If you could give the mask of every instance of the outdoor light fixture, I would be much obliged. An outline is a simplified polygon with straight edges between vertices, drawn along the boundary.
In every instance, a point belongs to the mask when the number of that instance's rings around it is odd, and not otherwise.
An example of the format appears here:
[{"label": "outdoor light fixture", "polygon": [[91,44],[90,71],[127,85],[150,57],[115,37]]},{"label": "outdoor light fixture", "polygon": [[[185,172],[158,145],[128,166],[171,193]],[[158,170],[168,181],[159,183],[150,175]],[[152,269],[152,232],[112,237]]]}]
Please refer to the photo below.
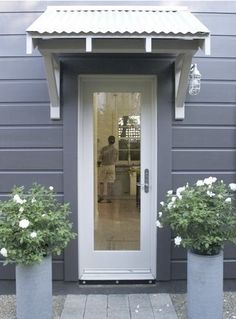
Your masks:
[{"label": "outdoor light fixture", "polygon": [[192,64],[190,69],[189,80],[189,94],[191,95],[195,95],[199,94],[200,90],[201,82],[201,75],[197,67],[197,64]]}]

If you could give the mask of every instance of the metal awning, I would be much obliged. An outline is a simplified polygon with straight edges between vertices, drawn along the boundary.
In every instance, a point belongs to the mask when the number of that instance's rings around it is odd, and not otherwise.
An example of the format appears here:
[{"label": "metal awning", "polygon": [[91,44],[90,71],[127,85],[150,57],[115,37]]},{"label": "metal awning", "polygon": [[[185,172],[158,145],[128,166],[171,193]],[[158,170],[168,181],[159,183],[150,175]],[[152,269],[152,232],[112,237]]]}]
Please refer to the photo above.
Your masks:
[{"label": "metal awning", "polygon": [[51,118],[60,118],[59,82],[60,72],[60,67],[55,58],[55,54],[66,53],[84,53],[88,52],[99,53],[169,53],[176,55],[176,97],[175,101],[176,117],[180,119],[184,117],[184,102],[186,94],[188,76],[193,56],[199,48],[203,49],[206,54],[210,54],[210,31],[185,7],[145,6],[109,6],[49,6],[41,16],[28,27],[27,32],[27,54],[32,53],[33,47],[38,47],[44,58],[46,66],[46,74],[48,82],[51,105]]}]

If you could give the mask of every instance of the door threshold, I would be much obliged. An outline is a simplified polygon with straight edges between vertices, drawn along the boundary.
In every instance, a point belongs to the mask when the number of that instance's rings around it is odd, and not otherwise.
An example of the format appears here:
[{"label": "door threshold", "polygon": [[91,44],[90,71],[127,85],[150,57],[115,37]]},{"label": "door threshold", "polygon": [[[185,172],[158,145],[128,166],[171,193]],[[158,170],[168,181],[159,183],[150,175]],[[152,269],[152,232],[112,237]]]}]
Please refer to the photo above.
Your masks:
[{"label": "door threshold", "polygon": [[81,281],[141,281],[149,281],[156,280],[151,272],[142,271],[114,272],[98,272],[100,271],[95,272],[85,271],[81,277],[78,279]]},{"label": "door threshold", "polygon": [[156,284],[156,280],[155,279],[151,279],[149,280],[79,280],[79,285],[86,285],[90,286],[91,285],[98,286],[107,285],[105,286],[123,285],[132,285],[130,286],[139,285],[154,285]]}]

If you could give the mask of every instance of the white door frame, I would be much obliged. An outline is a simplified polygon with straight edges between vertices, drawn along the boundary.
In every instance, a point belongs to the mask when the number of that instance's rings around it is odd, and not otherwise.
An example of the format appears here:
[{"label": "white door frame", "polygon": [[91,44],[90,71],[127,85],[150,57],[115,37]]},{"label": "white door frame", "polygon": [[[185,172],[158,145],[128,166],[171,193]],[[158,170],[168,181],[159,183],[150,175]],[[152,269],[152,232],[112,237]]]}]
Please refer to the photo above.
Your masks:
[{"label": "white door frame", "polygon": [[[150,75],[82,75],[78,77],[79,92],[78,107],[78,195],[78,218],[79,262],[79,280],[151,280],[156,278],[156,256],[157,244],[156,227],[157,197],[157,107],[156,103],[157,99],[156,90],[157,84],[157,80],[156,76]],[[150,237],[148,249],[150,250],[149,255],[149,266],[145,268],[134,269],[122,269],[120,266],[116,269],[103,268],[93,269],[88,268],[84,270],[83,262],[81,256],[84,245],[83,241],[88,242],[92,239],[87,234],[92,231],[90,221],[85,217],[86,211],[84,204],[86,195],[81,189],[93,189],[93,180],[89,178],[85,179],[84,170],[82,163],[89,160],[89,167],[93,167],[93,147],[87,147],[84,142],[85,129],[83,126],[83,121],[86,111],[83,106],[82,97],[82,86],[85,81],[107,81],[111,82],[112,80],[122,82],[126,81],[131,83],[136,82],[148,81],[151,86],[151,104],[150,108],[151,116],[150,131],[151,137],[149,140],[152,140],[151,151],[150,188],[151,194],[149,220],[149,225]],[[121,256],[124,256],[126,251],[114,251],[118,262]],[[92,251],[102,258],[104,258],[104,253],[108,253],[111,251]],[[91,120],[91,127],[86,126],[86,131],[93,130],[93,124]],[[134,251],[132,258],[135,266],[135,254],[140,251]],[[91,196],[87,195],[86,201],[91,201]],[[145,234],[141,234],[141,239],[145,237]],[[118,88],[115,92],[119,92]],[[128,255],[124,257],[129,258]]]}]

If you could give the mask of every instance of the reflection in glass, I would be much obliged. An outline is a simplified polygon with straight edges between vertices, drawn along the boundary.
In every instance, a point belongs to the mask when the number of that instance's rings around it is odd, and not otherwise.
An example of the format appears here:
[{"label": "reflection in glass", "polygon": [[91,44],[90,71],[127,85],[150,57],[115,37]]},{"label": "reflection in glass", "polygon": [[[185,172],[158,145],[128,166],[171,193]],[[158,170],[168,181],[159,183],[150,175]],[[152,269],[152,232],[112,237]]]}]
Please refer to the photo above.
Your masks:
[{"label": "reflection in glass", "polygon": [[140,177],[140,142],[141,140],[140,93],[112,93],[98,92],[93,94],[94,118],[94,150],[96,155],[94,166],[95,193],[94,232],[94,250],[140,250],[140,188],[138,185]]}]

